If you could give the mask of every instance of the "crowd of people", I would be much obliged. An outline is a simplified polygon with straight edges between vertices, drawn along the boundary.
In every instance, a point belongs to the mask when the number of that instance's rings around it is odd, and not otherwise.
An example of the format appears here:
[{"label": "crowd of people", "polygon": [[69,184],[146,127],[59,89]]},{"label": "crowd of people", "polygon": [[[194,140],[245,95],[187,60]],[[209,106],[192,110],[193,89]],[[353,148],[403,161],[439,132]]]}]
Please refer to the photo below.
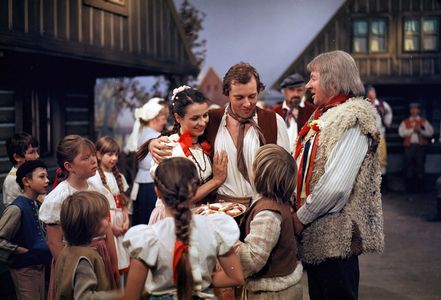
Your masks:
[{"label": "crowd of people", "polygon": [[[319,55],[308,64],[309,81],[298,74],[289,75],[280,85],[286,101],[270,110],[256,107],[259,93],[265,88],[256,69],[248,63],[239,63],[229,69],[223,79],[223,92],[230,100],[225,108],[209,110],[208,99],[196,89],[183,85],[173,91],[170,107],[165,99],[153,98],[135,112],[135,124],[127,145],[120,145],[109,136],[101,137],[96,143],[77,135],[67,135],[57,146],[57,177],[50,191],[47,167],[39,158],[37,139],[25,133],[16,134],[7,141],[7,151],[13,166],[3,185],[4,202],[7,206],[0,220],[0,260],[9,264],[18,299],[62,299],[214,299],[303,299],[301,280],[304,269],[307,273],[310,299],[357,299],[359,280],[358,256],[364,253],[383,251],[384,243],[380,186],[385,167],[385,131],[392,119],[391,107],[377,99],[373,88],[367,88],[368,102],[354,59],[344,51],[333,51]],[[422,143],[429,134],[428,121],[413,113],[399,128],[412,152],[419,152],[414,143]],[[247,208],[241,216],[234,218],[224,214],[200,215],[192,213],[192,209],[203,203],[236,202]],[[138,171],[128,195],[129,185],[117,166],[121,146],[125,151],[136,152]],[[170,131],[165,129],[170,111],[175,121]],[[311,91],[312,103],[305,99],[305,90]],[[45,272],[51,276],[45,285]]]}]

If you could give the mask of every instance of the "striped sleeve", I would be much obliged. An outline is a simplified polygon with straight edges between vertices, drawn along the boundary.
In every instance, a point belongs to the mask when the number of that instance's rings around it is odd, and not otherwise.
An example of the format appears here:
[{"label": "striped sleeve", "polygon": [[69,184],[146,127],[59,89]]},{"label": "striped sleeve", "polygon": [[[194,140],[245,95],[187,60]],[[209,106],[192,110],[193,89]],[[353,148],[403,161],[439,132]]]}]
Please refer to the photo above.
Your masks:
[{"label": "striped sleeve", "polygon": [[325,171],[323,175],[319,180],[311,193],[306,200],[306,203],[298,210],[297,215],[300,221],[304,224],[308,224],[324,214],[337,212],[341,210],[347,202],[351,193],[355,180],[368,149],[368,140],[367,136],[363,135],[359,127],[352,127],[344,133],[342,137],[331,152],[325,167]]}]

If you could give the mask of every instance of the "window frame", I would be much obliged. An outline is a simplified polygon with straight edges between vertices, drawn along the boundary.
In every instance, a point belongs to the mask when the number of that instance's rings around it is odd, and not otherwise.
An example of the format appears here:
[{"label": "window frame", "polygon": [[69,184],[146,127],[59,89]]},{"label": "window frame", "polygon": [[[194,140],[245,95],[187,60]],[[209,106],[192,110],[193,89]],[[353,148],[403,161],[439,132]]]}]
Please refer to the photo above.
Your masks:
[{"label": "window frame", "polygon": [[[402,34],[403,41],[402,45],[402,49],[403,53],[429,53],[438,52],[440,49],[440,33],[441,29],[440,22],[440,16],[404,16],[402,22],[403,27]],[[419,29],[417,33],[411,34],[406,33],[405,28],[406,30],[406,21],[410,20],[416,20],[418,23]],[[425,33],[423,29],[423,25],[425,20],[431,20],[429,19],[435,20],[436,24],[436,33]],[[417,37],[418,41],[418,48],[415,50],[406,50],[406,46],[405,42],[407,37]],[[436,44],[434,49],[424,49],[424,43],[423,45],[424,37],[431,36],[436,37]]]},{"label": "window frame", "polygon": [[[364,18],[353,18],[351,21],[352,38],[351,43],[352,53],[357,54],[376,54],[387,53],[389,45],[388,41],[389,31],[389,19],[386,17]],[[355,34],[354,26],[355,22],[360,22],[362,21],[366,22],[367,26],[367,33],[364,35]],[[372,50],[372,42],[374,37],[384,37],[384,49],[378,50],[379,51]],[[377,34],[372,34],[372,26],[373,22],[380,22],[384,22],[385,29],[383,35]],[[356,38],[366,38],[366,49],[362,51],[355,51],[354,43]]]}]

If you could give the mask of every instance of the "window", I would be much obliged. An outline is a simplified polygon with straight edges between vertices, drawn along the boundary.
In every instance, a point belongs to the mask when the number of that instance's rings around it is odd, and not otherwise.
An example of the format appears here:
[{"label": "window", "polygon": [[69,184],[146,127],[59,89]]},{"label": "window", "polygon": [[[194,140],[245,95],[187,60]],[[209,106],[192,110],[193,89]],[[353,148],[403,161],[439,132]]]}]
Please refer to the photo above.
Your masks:
[{"label": "window", "polygon": [[353,35],[353,41],[352,46],[355,53],[379,52],[383,52],[387,50],[387,19],[375,19],[371,20],[359,19],[353,21],[352,25]]},{"label": "window", "polygon": [[404,51],[408,52],[423,51],[437,51],[439,42],[439,19],[436,17],[426,17],[422,18],[412,17],[406,17],[404,20]]}]

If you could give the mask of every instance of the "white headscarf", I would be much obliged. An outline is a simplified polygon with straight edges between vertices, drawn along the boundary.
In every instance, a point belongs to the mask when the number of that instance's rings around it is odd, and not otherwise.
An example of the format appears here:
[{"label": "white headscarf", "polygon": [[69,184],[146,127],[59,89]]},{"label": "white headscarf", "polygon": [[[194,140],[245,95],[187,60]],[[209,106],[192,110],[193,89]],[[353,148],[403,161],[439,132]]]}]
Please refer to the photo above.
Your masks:
[{"label": "white headscarf", "polygon": [[136,151],[138,148],[138,142],[141,131],[142,130],[140,120],[146,121],[146,122],[158,116],[160,111],[165,107],[159,103],[166,101],[161,98],[156,97],[151,99],[141,107],[136,109],[134,113],[135,121],[130,137],[128,139],[127,144],[124,150],[127,153]]}]

